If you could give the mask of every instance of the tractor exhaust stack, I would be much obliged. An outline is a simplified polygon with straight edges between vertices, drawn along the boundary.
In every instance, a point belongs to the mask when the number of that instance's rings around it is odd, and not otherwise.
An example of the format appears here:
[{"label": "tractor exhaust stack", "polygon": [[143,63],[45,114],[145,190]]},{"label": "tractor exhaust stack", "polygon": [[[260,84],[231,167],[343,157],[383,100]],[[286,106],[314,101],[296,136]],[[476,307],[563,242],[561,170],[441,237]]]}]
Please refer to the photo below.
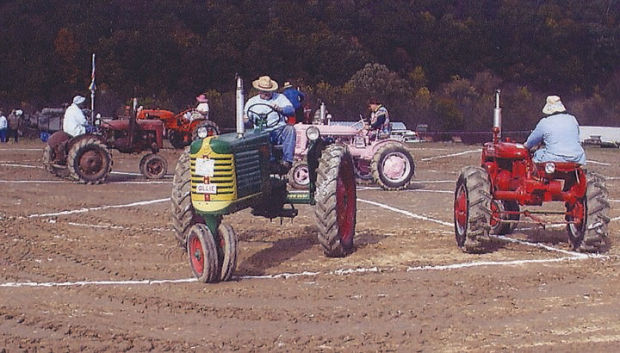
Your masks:
[{"label": "tractor exhaust stack", "polygon": [[243,86],[243,81],[240,76],[236,75],[236,126],[237,138],[243,138],[245,130],[243,118],[244,99]]},{"label": "tractor exhaust stack", "polygon": [[493,120],[493,139],[496,144],[501,138],[501,130],[502,120],[500,102],[500,91],[498,88],[495,92],[495,104]]}]

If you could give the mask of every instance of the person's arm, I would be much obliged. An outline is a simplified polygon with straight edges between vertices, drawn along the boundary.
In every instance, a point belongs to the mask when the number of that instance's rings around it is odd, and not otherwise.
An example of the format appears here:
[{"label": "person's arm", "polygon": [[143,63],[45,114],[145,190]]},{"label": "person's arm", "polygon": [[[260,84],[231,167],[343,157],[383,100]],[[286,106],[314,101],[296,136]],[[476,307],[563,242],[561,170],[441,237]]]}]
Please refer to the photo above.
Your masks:
[{"label": "person's arm", "polygon": [[371,129],[380,129],[383,124],[384,124],[386,119],[386,115],[384,114],[380,114],[382,115],[377,116],[375,123],[374,122],[371,126]]},{"label": "person's arm", "polygon": [[543,141],[544,133],[543,121],[541,120],[537,125],[535,129],[533,130],[524,144],[526,148],[530,149],[539,144]]},{"label": "person's arm", "polygon": [[285,95],[281,94],[279,94],[276,99],[274,103],[275,103],[275,106],[280,113],[286,116],[288,116],[293,115],[295,110],[293,106]]}]

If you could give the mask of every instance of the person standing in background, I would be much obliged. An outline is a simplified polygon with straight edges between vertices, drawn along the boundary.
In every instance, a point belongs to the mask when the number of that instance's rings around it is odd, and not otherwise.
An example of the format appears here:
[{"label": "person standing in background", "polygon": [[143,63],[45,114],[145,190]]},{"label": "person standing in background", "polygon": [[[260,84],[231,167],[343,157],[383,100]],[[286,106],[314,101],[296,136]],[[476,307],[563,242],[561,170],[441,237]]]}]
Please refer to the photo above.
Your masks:
[{"label": "person standing in background", "polygon": [[7,142],[6,133],[7,135],[8,122],[6,118],[3,113],[2,109],[0,109],[0,142],[5,143]]},{"label": "person standing in background", "polygon": [[293,87],[291,83],[287,81],[284,84],[282,88],[283,90],[282,94],[287,97],[293,106],[295,113],[295,123],[304,122],[304,108],[302,104],[305,98],[305,94],[299,90]]},{"label": "person standing in background", "polygon": [[12,135],[14,138],[14,143],[18,143],[19,134],[19,130],[21,126],[21,118],[23,114],[23,110],[17,109],[19,110],[13,110],[10,115],[9,113],[8,122],[8,134],[7,141]]}]

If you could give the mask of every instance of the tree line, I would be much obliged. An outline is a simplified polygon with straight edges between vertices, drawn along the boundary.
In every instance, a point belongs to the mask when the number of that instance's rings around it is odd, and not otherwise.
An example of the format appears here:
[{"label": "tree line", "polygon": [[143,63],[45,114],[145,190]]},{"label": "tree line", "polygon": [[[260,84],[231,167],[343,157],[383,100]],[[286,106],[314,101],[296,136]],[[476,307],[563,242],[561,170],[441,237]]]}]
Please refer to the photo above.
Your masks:
[{"label": "tree line", "polygon": [[367,114],[366,102],[370,95],[384,101],[394,120],[406,122],[410,127],[425,122],[431,129],[477,131],[490,129],[495,88],[502,89],[505,129],[531,129],[539,118],[546,95],[558,94],[582,124],[620,126],[620,93],[618,0],[402,0],[382,1],[360,0],[274,0],[269,2],[245,0],[216,1],[212,0],[114,0],[104,1],[82,0],[7,0],[0,5],[0,107],[20,107],[28,112],[68,102],[74,94],[89,95],[91,54],[96,53],[97,110],[111,116],[136,96],[144,107],[180,110],[192,104],[196,94],[207,92],[214,120],[223,127],[234,126],[234,81],[237,74],[245,79],[248,94],[252,94],[249,82],[266,73],[279,82],[291,81],[308,95],[307,103],[314,109],[323,101],[336,120],[356,120],[360,114]]}]

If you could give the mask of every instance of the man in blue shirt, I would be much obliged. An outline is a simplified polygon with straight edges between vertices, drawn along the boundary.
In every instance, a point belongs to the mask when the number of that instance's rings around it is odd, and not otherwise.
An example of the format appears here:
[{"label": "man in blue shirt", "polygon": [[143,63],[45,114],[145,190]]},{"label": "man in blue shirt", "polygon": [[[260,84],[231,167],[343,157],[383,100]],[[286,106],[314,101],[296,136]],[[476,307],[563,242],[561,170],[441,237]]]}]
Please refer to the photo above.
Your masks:
[{"label": "man in blue shirt", "polygon": [[575,162],[585,166],[586,162],[585,152],[580,144],[579,135],[579,125],[576,119],[573,115],[567,113],[566,109],[558,96],[548,96],[545,105],[541,111],[546,115],[539,122],[534,130],[529,136],[525,143],[525,147],[530,149],[543,142],[545,146],[537,150],[534,154],[533,161],[537,163],[546,162]]},{"label": "man in blue shirt", "polygon": [[282,88],[283,90],[283,95],[286,96],[293,106],[295,110],[295,119],[297,123],[304,121],[304,109],[301,103],[305,100],[305,95],[297,89],[293,87],[291,83],[287,81],[284,84]]},{"label": "man in blue shirt", "polygon": [[283,158],[280,170],[282,174],[286,173],[291,167],[294,159],[294,154],[296,139],[296,135],[295,128],[284,121],[281,116],[288,116],[293,114],[294,110],[293,106],[285,96],[276,92],[279,84],[268,76],[262,76],[252,82],[253,87],[258,90],[259,94],[249,99],[244,106],[244,122],[254,124],[253,120],[257,115],[266,114],[268,128],[264,131],[270,131],[270,139],[272,144],[278,145],[282,144]]}]

